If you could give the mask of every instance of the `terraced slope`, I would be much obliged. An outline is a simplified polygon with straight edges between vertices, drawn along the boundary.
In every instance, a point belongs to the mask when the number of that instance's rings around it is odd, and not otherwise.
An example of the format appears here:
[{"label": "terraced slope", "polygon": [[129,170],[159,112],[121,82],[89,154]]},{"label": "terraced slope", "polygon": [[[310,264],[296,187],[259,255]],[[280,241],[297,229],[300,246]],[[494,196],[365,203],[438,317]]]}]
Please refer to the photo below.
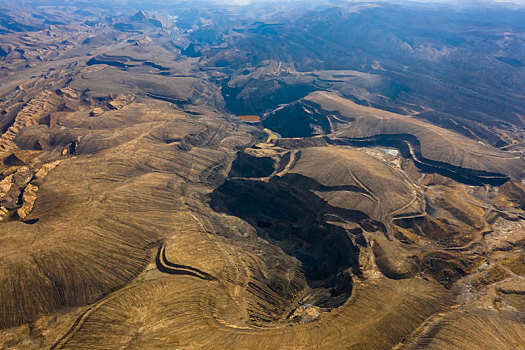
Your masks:
[{"label": "terraced slope", "polygon": [[436,172],[463,182],[474,184],[486,183],[500,185],[510,178],[520,181],[525,177],[525,162],[518,156],[501,151],[491,146],[474,141],[456,133],[425,122],[414,117],[397,114],[375,108],[360,105],[332,93],[318,91],[310,94],[299,102],[286,107],[279,108],[267,117],[263,124],[274,127],[277,132],[287,128],[299,118],[304,127],[311,130],[307,135],[297,134],[288,136],[308,136],[316,134],[313,130],[317,128],[329,128],[319,134],[330,134],[332,142],[357,146],[367,146],[380,145],[394,147],[400,150],[404,156],[412,158],[422,171]]}]

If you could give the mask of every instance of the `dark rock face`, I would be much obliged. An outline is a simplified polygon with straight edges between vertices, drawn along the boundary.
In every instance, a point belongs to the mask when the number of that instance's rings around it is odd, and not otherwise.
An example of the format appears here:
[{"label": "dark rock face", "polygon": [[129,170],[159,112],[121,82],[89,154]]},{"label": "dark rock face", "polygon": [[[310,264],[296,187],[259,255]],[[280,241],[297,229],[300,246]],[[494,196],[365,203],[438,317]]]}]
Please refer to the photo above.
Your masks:
[{"label": "dark rock face", "polygon": [[232,168],[230,172],[230,177],[266,177],[272,174],[274,170],[273,162],[274,162],[271,158],[267,157],[255,157],[245,153],[241,153],[232,164]]},{"label": "dark rock face", "polygon": [[22,160],[14,153],[12,153],[12,154],[5,158],[3,162],[5,166],[21,166],[25,164],[23,160]]},{"label": "dark rock face", "polygon": [[[281,83],[274,81],[252,81],[242,88],[230,88],[227,83],[224,83],[221,90],[225,101],[229,110],[238,115],[262,114],[276,108],[280,105],[290,103],[306,96],[311,92],[317,89],[311,85],[293,84]],[[250,90],[249,96],[243,95],[242,98],[239,94],[244,90]]]},{"label": "dark rock face", "polygon": [[332,307],[341,305],[350,295],[352,290],[351,278],[345,282],[341,281],[343,271],[348,269],[358,274],[357,257],[360,251],[353,243],[345,229],[323,221],[324,214],[337,213],[344,220],[355,222],[368,219],[366,214],[359,212],[330,207],[320,198],[314,195],[306,184],[316,184],[318,189],[323,187],[314,180],[297,178],[301,176],[291,176],[280,179],[272,178],[268,183],[237,179],[228,180],[213,193],[211,199],[211,207],[218,211],[234,215],[246,221],[256,228],[260,237],[280,247],[288,254],[299,260],[309,286],[314,289],[329,290],[329,295],[314,301],[317,306]]},{"label": "dark rock face", "polygon": [[324,114],[319,113],[305,105],[300,103],[294,103],[286,107],[272,112],[264,119],[263,124],[266,127],[277,132],[282,136],[286,138],[293,137],[310,137],[319,134],[326,134],[330,132],[330,126],[328,120]]}]

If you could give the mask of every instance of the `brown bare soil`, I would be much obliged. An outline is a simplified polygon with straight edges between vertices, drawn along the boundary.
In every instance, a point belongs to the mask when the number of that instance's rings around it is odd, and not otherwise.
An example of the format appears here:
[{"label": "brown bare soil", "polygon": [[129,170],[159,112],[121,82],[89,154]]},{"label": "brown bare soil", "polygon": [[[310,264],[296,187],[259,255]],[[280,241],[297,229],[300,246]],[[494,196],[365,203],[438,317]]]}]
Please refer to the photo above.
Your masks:
[{"label": "brown bare soil", "polygon": [[[520,75],[514,71],[512,81],[499,81],[502,67],[492,83],[513,88],[488,101],[485,84],[473,91],[448,82],[444,93],[432,84],[419,92],[412,66],[395,70],[386,62],[353,61],[363,53],[322,38],[325,24],[340,25],[341,36],[357,18],[391,5],[349,5],[334,14],[331,9],[282,9],[283,23],[266,23],[276,12],[265,7],[232,7],[223,12],[204,6],[195,13],[191,4],[149,12],[108,4],[82,7],[8,5],[0,9],[0,349],[509,349],[525,347],[525,253],[525,165],[521,134]],[[471,119],[445,116],[485,100],[482,107],[472,107]],[[519,69],[520,61],[492,55],[490,60]],[[326,45],[307,51],[303,44],[321,39]],[[486,115],[496,111],[498,123],[486,124]],[[428,70],[447,59],[427,59]],[[413,89],[403,86],[414,79]]]},{"label": "brown bare soil", "polygon": [[243,116],[239,116],[239,119],[250,122],[259,122],[261,118],[259,116],[255,115],[245,115]]}]

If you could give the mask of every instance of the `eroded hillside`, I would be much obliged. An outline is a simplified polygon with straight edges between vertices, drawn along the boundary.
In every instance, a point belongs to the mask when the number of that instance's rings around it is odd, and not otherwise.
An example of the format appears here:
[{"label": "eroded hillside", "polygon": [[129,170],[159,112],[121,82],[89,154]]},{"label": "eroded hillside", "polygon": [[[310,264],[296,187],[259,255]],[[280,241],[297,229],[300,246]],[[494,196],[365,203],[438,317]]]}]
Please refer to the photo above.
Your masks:
[{"label": "eroded hillside", "polygon": [[[434,61],[439,40],[458,46],[454,51],[479,49],[452,38],[429,38],[424,47],[415,43],[424,39],[414,36],[409,59],[398,49],[401,43],[383,37],[385,27],[365,34],[367,18],[386,15],[382,4],[315,9],[284,8],[270,21],[277,8],[266,6],[231,7],[224,11],[214,5],[202,5],[199,11],[182,5],[176,11],[158,5],[148,11],[117,9],[107,4],[73,7],[28,6],[24,12],[11,5],[0,10],[0,349],[513,349],[525,346],[525,162],[523,158],[523,86],[506,75],[494,77],[501,95],[482,104],[476,104],[490,93],[485,84],[475,94],[455,85],[458,94],[447,100],[437,80],[424,82],[421,60],[429,59],[430,76],[447,70]],[[393,52],[393,57],[369,62],[369,55],[382,58],[377,45],[351,39],[361,50],[352,54],[326,38],[332,32],[359,28],[362,38],[374,34]],[[513,32],[506,55],[519,51],[523,30],[511,20],[505,23]],[[522,77],[523,66],[500,53],[492,72],[508,64]],[[408,71],[404,77],[390,59],[406,59],[417,72]],[[320,42],[341,56],[319,49]],[[331,19],[335,29],[327,30],[324,20]],[[266,39],[275,38],[275,47],[268,48]],[[471,115],[462,114],[472,104]],[[498,106],[508,106],[496,116]],[[363,60],[371,64],[359,70]]]}]

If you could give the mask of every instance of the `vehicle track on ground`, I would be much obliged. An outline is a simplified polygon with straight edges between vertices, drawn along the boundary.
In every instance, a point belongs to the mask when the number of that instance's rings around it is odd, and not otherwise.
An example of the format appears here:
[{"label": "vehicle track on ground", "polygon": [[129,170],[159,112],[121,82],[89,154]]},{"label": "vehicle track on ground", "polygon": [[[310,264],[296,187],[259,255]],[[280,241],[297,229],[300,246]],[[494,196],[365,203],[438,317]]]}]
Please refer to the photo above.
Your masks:
[{"label": "vehicle track on ground", "polygon": [[[67,332],[56,341],[49,349],[50,350],[62,349],[67,343],[82,327],[91,314],[102,306],[109,302],[136,285],[133,283],[118,290],[108,295],[99,301],[92,305],[86,310],[79,315]],[[173,263],[167,260],[165,251],[166,247],[163,243],[157,252],[156,263],[157,268],[162,272],[173,275],[183,275],[195,277],[203,280],[212,281],[218,280],[213,276],[196,268],[188,266]]]},{"label": "vehicle track on ground", "polygon": [[80,314],[74,322],[68,331],[55,342],[48,350],[62,349],[73,336],[81,329],[83,325],[92,313],[108,302],[116,298],[129,289],[133,287],[133,285],[129,285],[110,294],[104,298],[97,302],[91,306],[86,310]]}]

